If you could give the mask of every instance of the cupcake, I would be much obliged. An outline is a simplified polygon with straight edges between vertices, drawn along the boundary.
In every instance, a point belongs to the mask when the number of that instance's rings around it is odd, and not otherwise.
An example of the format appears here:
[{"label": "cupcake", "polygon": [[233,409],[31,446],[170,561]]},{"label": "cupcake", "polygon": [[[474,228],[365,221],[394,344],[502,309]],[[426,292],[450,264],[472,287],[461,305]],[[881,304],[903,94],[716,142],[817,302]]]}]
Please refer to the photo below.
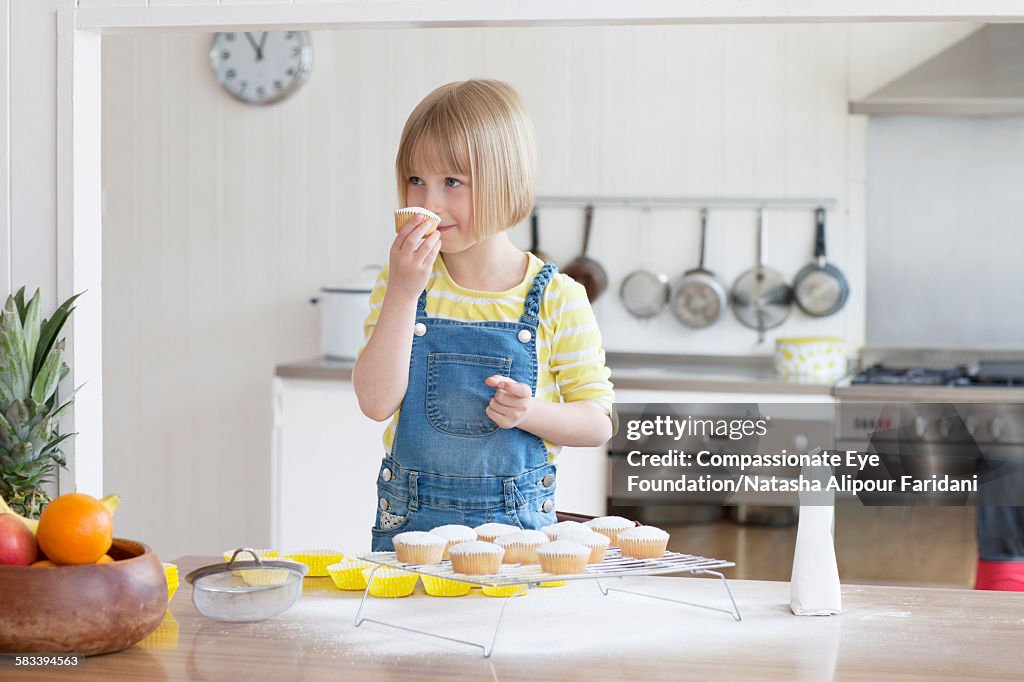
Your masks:
[{"label": "cupcake", "polygon": [[473,528],[478,539],[485,542],[492,542],[498,537],[509,533],[518,532],[523,529],[508,524],[496,523],[486,523]]},{"label": "cupcake", "polygon": [[541,545],[536,551],[540,562],[541,570],[547,573],[558,574],[579,574],[585,572],[587,561],[591,554],[591,550],[587,547],[576,542],[558,540]]},{"label": "cupcake", "polygon": [[626,529],[636,527],[635,523],[620,516],[603,516],[585,522],[584,525],[594,531],[600,533],[609,537],[612,546],[617,546],[617,537],[619,532]]},{"label": "cupcake", "polygon": [[623,557],[644,558],[661,558],[665,553],[669,536],[668,532],[652,526],[638,526],[633,528],[621,531],[618,535],[619,546]]},{"label": "cupcake", "polygon": [[559,534],[559,540],[565,540],[578,543],[587,547],[591,553],[587,561],[588,564],[596,564],[604,561],[606,550],[610,544],[610,539],[604,535],[590,530],[582,529],[572,529],[563,530]]},{"label": "cupcake", "polygon": [[431,529],[430,533],[444,537],[447,541],[443,555],[443,559],[449,559],[448,550],[453,546],[462,542],[473,541],[477,539],[477,534],[473,529],[464,525],[451,524],[441,526]]},{"label": "cupcake", "polygon": [[398,533],[393,539],[397,560],[402,563],[411,564],[432,564],[441,562],[447,541],[444,537],[427,532],[419,531]]},{"label": "cupcake", "polygon": [[453,572],[469,575],[492,575],[498,573],[505,551],[502,547],[489,542],[477,541],[456,544],[449,551]]},{"label": "cupcake", "polygon": [[536,553],[536,548],[550,541],[545,533],[535,530],[525,530],[500,536],[494,540],[494,543],[503,548],[505,552],[503,563],[508,564],[537,564],[539,560]]},{"label": "cupcake", "polygon": [[582,523],[574,521],[563,521],[541,528],[541,531],[545,533],[551,540],[558,540],[560,532],[570,529],[587,529]]},{"label": "cupcake", "polygon": [[431,224],[424,236],[428,235],[433,232],[440,223],[441,218],[434,213],[424,208],[418,207],[409,207],[395,210],[395,224],[396,232],[399,232],[415,215],[420,214],[426,216],[426,222]]}]

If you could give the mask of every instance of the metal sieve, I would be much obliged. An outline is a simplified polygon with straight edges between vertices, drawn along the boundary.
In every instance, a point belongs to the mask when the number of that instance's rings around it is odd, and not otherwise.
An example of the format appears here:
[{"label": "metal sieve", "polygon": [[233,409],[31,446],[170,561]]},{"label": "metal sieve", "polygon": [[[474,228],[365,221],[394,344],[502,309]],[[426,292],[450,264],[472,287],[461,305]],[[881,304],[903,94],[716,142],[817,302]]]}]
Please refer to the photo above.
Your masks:
[{"label": "metal sieve", "polygon": [[[197,610],[207,617],[222,621],[241,622],[261,621],[281,614],[290,608],[298,599],[302,590],[302,580],[308,571],[306,566],[297,562],[285,560],[261,560],[253,549],[242,548],[235,550],[229,562],[215,564],[196,569],[187,575],[186,579],[192,586],[192,601]],[[239,553],[249,553],[254,561],[236,561]]]}]

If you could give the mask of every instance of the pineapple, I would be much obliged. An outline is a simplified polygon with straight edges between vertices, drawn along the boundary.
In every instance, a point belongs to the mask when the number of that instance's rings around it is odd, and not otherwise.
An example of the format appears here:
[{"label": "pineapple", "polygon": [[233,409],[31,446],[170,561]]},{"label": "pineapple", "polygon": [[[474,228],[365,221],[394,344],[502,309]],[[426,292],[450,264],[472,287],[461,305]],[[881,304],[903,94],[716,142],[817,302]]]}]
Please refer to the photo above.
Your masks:
[{"label": "pineapple", "polygon": [[53,480],[57,467],[66,467],[66,459],[60,448],[61,443],[73,434],[59,434],[59,419],[71,404],[73,397],[55,408],[55,396],[59,382],[68,374],[69,368],[63,361],[64,341],[56,338],[72,311],[77,294],[61,304],[50,319],[40,321],[40,295],[38,290],[26,306],[23,289],[8,297],[0,319],[0,494],[15,512],[36,519],[49,499],[42,485]]}]

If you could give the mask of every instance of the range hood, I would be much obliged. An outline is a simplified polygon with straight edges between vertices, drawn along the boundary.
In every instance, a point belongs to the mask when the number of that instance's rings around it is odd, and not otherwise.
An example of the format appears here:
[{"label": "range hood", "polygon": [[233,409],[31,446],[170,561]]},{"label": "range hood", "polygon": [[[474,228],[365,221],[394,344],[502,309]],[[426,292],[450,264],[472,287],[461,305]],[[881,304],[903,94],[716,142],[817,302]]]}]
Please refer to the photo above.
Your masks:
[{"label": "range hood", "polygon": [[849,103],[849,113],[880,115],[997,116],[1024,115],[1024,24],[989,24],[866,97]]}]

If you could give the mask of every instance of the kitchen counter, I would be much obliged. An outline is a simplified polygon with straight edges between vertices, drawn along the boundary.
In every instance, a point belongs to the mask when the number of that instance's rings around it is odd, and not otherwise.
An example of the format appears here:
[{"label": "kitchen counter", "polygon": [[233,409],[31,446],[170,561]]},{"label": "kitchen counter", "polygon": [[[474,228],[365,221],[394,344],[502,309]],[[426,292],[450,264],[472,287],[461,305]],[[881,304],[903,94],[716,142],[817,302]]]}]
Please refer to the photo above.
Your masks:
[{"label": "kitchen counter", "polygon": [[[33,679],[230,680],[246,679],[301,680],[331,679],[390,680],[553,680],[810,679],[1014,679],[1019,677],[1024,626],[1024,594],[962,590],[844,585],[844,614],[832,617],[796,617],[789,613],[787,582],[729,581],[744,620],[737,622],[725,614],[619,593],[602,596],[592,581],[577,581],[560,588],[538,589],[509,603],[492,658],[486,659],[475,649],[367,623],[355,629],[353,621],[362,593],[337,591],[328,577],[306,579],[302,598],[288,613],[262,623],[234,624],[209,620],[195,612],[184,576],[191,570],[220,558],[189,556],[176,560],[183,579],[162,627],[142,643],[120,653],[87,659],[79,670],[33,670]],[[493,630],[502,601],[477,595],[451,599],[427,597],[418,585],[415,595],[402,599],[368,599],[364,615],[477,641]],[[718,579],[653,577],[624,579],[635,589],[721,607],[728,603]]]},{"label": "kitchen counter", "polygon": [[[811,382],[804,380],[787,380],[776,375],[769,357],[727,357],[641,354],[608,352],[605,360],[612,371],[611,379],[616,388],[739,393],[812,395],[831,395],[833,382]],[[292,379],[331,380],[350,381],[353,362],[317,358],[276,366],[276,377]]]}]

